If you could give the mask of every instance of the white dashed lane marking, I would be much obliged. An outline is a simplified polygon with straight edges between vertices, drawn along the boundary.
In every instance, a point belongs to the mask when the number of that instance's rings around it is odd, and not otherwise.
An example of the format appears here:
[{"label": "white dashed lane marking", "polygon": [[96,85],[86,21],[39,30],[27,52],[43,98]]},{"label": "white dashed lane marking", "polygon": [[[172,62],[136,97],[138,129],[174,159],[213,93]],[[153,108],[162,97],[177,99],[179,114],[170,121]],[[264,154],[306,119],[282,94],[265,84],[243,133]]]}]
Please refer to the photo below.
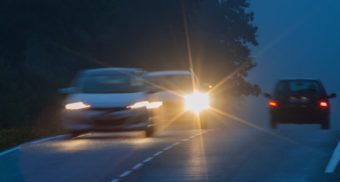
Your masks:
[{"label": "white dashed lane marking", "polygon": [[132,169],[135,170],[136,170],[143,166],[143,164],[141,163],[136,164]]},{"label": "white dashed lane marking", "polygon": [[160,155],[164,152],[162,151],[158,151],[160,152],[156,152],[155,154],[152,155],[155,157]]},{"label": "white dashed lane marking", "polygon": [[120,176],[110,181],[112,182],[117,182],[121,180],[142,167],[147,163],[153,160],[154,158],[159,156],[165,152],[182,143],[182,142],[186,142],[192,139],[205,133],[206,132],[203,132],[198,134],[188,137],[190,138],[181,139],[183,140],[174,143],[153,154],[152,156],[146,158],[141,162],[135,165],[130,169],[126,171],[119,175]]},{"label": "white dashed lane marking", "polygon": [[166,151],[172,148],[174,146],[171,145],[166,147],[162,150],[165,151]]},{"label": "white dashed lane marking", "polygon": [[119,176],[121,178],[122,178],[129,175],[131,172],[129,169],[128,171],[126,171]]},{"label": "white dashed lane marking", "polygon": [[146,158],[143,162],[144,163],[146,163],[152,160],[153,158],[154,157],[150,157]]}]

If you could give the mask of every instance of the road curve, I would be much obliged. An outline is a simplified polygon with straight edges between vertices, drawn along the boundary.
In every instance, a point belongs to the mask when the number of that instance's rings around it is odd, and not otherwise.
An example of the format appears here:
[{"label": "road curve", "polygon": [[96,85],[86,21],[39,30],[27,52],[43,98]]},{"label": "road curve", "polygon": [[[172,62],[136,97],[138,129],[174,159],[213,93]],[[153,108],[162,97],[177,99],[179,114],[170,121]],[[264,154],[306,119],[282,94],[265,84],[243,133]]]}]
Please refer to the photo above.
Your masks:
[{"label": "road curve", "polygon": [[263,125],[264,130],[251,127],[227,118],[215,118],[211,122],[208,130],[204,131],[198,129],[197,124],[191,121],[177,121],[153,138],[145,138],[144,133],[138,132],[106,134],[91,133],[72,139],[59,138],[54,140],[31,143],[21,146],[20,150],[17,150],[0,157],[0,181],[136,181],[262,181],[274,182],[279,181],[340,181],[340,173],[337,168],[334,173],[326,174],[324,171],[331,157],[340,135],[339,130],[320,130],[318,126],[303,125],[299,126],[291,125],[281,127],[277,130],[268,130]]}]

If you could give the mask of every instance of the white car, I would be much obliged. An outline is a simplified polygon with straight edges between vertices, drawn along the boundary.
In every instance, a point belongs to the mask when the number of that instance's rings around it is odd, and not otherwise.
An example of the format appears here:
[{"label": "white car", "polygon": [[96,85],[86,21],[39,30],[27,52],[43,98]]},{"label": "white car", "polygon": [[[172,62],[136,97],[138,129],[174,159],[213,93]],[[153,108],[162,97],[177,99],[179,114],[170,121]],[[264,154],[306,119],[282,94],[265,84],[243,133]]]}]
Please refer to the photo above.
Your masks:
[{"label": "white car", "polygon": [[148,110],[149,106],[154,108],[158,107],[157,103],[152,103],[148,102],[148,90],[144,83],[140,78],[142,78],[145,72],[143,70],[131,68],[101,68],[99,69],[92,69],[83,71],[77,75],[70,88],[62,89],[63,94],[68,94],[65,103],[65,108],[62,113],[62,117],[65,128],[75,136],[90,131],[126,131],[143,130],[146,132],[146,136],[152,136],[154,132],[154,124],[150,118]]},{"label": "white car", "polygon": [[160,71],[150,72],[146,75],[146,79],[153,88],[155,92],[149,97],[162,102],[163,106],[159,109],[157,114],[159,118],[165,122],[170,119],[182,114],[192,113],[196,116],[199,116],[201,124],[201,128],[206,129],[207,127],[207,121],[206,112],[210,106],[210,101],[209,94],[199,89],[198,80],[196,76],[187,70],[169,70],[165,71]]}]

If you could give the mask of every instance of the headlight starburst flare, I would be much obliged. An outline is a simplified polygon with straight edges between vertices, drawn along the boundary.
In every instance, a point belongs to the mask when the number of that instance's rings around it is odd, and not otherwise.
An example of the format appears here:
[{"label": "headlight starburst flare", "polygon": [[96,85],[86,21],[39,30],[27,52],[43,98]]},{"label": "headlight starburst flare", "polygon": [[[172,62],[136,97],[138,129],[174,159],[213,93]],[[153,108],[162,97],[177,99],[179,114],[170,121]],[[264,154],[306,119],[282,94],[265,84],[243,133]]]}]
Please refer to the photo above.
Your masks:
[{"label": "headlight starburst flare", "polygon": [[185,101],[185,106],[186,110],[189,110],[196,113],[202,112],[204,110],[208,109],[210,106],[210,100],[209,95],[208,93],[204,93],[196,91],[195,92],[191,94],[184,97]]}]

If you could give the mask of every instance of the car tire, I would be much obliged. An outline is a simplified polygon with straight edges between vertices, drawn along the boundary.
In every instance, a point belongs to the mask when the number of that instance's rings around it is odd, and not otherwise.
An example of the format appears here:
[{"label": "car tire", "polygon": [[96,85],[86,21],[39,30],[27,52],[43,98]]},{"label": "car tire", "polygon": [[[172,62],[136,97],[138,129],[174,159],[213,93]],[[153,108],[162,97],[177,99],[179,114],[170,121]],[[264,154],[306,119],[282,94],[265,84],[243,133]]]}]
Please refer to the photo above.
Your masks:
[{"label": "car tire", "polygon": [[271,120],[270,123],[270,128],[275,129],[277,128],[278,124],[278,122],[274,120]]},{"label": "car tire", "polygon": [[153,126],[148,126],[145,130],[145,135],[147,138],[152,137],[154,136],[155,132],[155,127]]},{"label": "car tire", "polygon": [[330,124],[329,120],[324,120],[321,124],[321,129],[329,129],[330,128]]}]

